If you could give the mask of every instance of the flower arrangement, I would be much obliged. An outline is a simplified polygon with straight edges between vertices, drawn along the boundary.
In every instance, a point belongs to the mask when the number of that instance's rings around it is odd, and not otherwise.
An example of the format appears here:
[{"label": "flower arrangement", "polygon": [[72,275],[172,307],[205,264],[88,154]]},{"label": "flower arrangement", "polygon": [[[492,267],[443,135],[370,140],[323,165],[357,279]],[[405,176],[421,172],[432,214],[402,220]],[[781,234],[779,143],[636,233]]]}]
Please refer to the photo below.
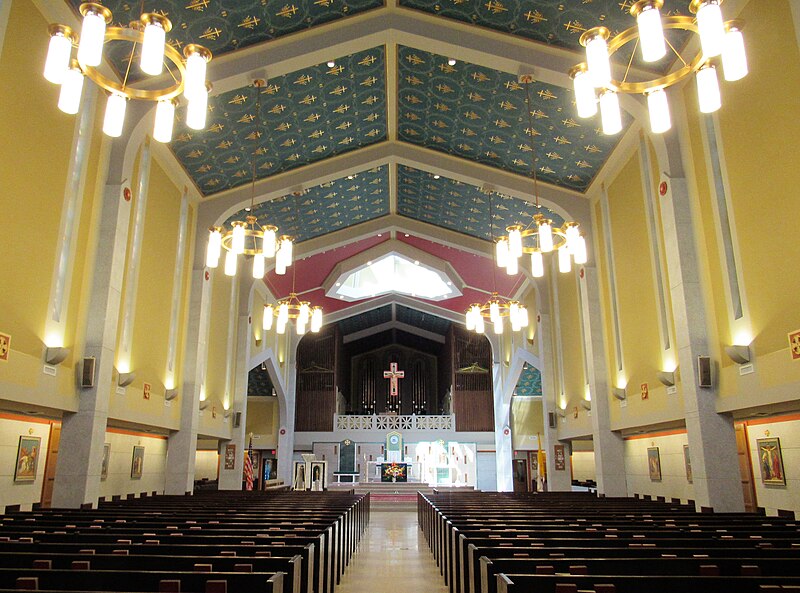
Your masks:
[{"label": "flower arrangement", "polygon": [[392,481],[396,481],[397,478],[403,476],[405,472],[405,467],[393,462],[393,463],[384,469],[384,476],[392,478]]}]

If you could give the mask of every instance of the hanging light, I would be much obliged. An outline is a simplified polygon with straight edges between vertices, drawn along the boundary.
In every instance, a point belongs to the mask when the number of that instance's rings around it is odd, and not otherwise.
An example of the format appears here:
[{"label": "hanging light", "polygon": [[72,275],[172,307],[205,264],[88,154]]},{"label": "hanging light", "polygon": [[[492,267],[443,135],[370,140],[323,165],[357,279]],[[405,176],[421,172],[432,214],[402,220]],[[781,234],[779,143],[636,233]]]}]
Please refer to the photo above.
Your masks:
[{"label": "hanging light", "polygon": [[559,271],[562,273],[567,273],[571,271],[571,265],[570,254],[567,249],[560,249],[558,252],[558,259]]},{"label": "hanging light", "polygon": [[70,66],[71,54],[72,46],[74,38],[71,28],[65,25],[54,24],[49,27],[50,38],[47,55],[45,63],[44,74],[45,79],[56,84],[61,84],[66,73]]},{"label": "hanging light", "polygon": [[209,230],[209,239],[207,249],[206,266],[210,268],[217,268],[221,253],[222,237],[222,229],[219,227],[211,227]]},{"label": "hanging light", "polygon": [[671,129],[671,117],[666,92],[660,88],[647,93],[647,100],[651,131],[655,134],[663,133]]},{"label": "hanging light", "polygon": [[715,67],[712,64],[708,63],[697,72],[696,76],[699,104],[699,108],[702,113],[711,113],[717,111],[721,106],[721,98],[718,80]]},{"label": "hanging light", "polygon": [[724,39],[722,55],[722,62],[725,80],[731,82],[739,80],[745,77],[748,73],[748,68],[743,36],[741,30],[744,23],[739,20],[726,22],[726,33]]},{"label": "hanging light", "polygon": [[204,91],[195,93],[189,100],[186,115],[186,125],[191,128],[197,130],[205,129],[208,109],[208,98],[211,88],[210,82],[204,86]]},{"label": "hanging light", "polygon": [[210,51],[204,47],[197,44],[189,44],[184,47],[183,53],[186,59],[185,66],[186,72],[183,93],[187,100],[191,101],[197,96],[204,94],[206,86],[207,63],[211,60],[212,56]]},{"label": "hanging light", "polygon": [[518,274],[519,270],[518,262],[518,258],[511,256],[508,260],[507,264],[506,269],[507,274],[512,276]]},{"label": "hanging light", "polygon": [[690,5],[690,10],[696,14],[697,27],[700,38],[703,56],[707,59],[721,55],[723,48],[723,40],[725,33],[725,28],[720,6],[721,0],[693,0]]},{"label": "hanging light", "polygon": [[263,312],[262,327],[263,330],[267,331],[272,329],[275,312],[273,305],[269,304],[265,304]]},{"label": "hanging light", "polygon": [[164,99],[158,102],[155,115],[155,121],[154,125],[153,138],[158,141],[164,143],[169,143],[172,139],[174,123],[175,101],[171,99]]},{"label": "hanging light", "polygon": [[663,0],[639,0],[630,9],[631,14],[636,17],[640,44],[642,51],[642,59],[646,62],[654,62],[666,56],[666,46],[664,37],[660,10],[663,6]]},{"label": "hanging light", "polygon": [[127,98],[123,95],[113,91],[108,97],[105,111],[103,127],[103,132],[110,137],[117,137],[121,136],[123,127],[127,103]]},{"label": "hanging light", "polygon": [[536,278],[543,277],[544,273],[544,266],[542,252],[537,250],[531,253],[531,262],[532,276]]},{"label": "hanging light", "polygon": [[100,65],[102,58],[102,52],[105,39],[107,25],[112,21],[112,12],[98,3],[88,2],[81,4],[80,9],[83,18],[77,55],[77,59],[82,65],[95,67]]},{"label": "hanging light", "polygon": [[504,238],[500,238],[495,244],[496,257],[497,265],[500,267],[507,267],[508,263],[509,255],[509,247],[508,240]]},{"label": "hanging light", "polygon": [[583,236],[579,236],[576,240],[574,249],[573,254],[573,259],[576,264],[581,265],[587,263],[587,250],[585,238]]},{"label": "hanging light", "polygon": [[[98,2],[85,2],[79,5],[82,22],[79,35],[67,25],[53,24],[48,27],[50,37],[43,76],[49,81],[62,85],[59,97],[59,109],[70,114],[78,113],[84,77],[88,78],[109,93],[103,128],[107,136],[116,137],[122,134],[127,99],[156,101],[156,124],[153,131],[154,138],[161,142],[170,142],[174,123],[174,104],[170,101],[186,90],[187,81],[191,84],[187,98],[196,96],[199,102],[191,100],[187,115],[187,125],[199,130],[205,126],[207,98],[205,79],[205,65],[212,57],[208,50],[198,44],[190,44],[185,47],[186,62],[184,66],[184,56],[166,42],[166,35],[173,26],[167,17],[157,13],[145,13],[127,26],[109,26],[113,19],[112,12]],[[132,45],[125,64],[119,64],[119,70],[124,73],[120,81],[106,76],[97,69],[103,61],[103,49],[110,42],[126,42]],[[165,60],[174,66],[169,69],[171,76],[163,85],[149,83],[138,89],[128,81],[133,60],[138,51],[140,58],[139,67],[144,74],[156,76],[162,73]],[[186,74],[196,75],[201,70],[196,66],[200,60],[203,64],[201,85]],[[71,59],[73,45],[77,45],[76,60]]]},{"label": "hanging light", "polygon": [[311,318],[311,329],[312,333],[318,333],[322,326],[323,316],[323,312],[322,307],[318,306],[314,306],[312,309]]},{"label": "hanging light", "polygon": [[254,279],[263,279],[265,272],[265,262],[263,253],[256,253],[253,257],[252,275]]},{"label": "hanging light", "polygon": [[141,15],[140,19],[144,26],[144,39],[142,45],[140,59],[140,69],[147,74],[155,76],[162,74],[165,49],[166,33],[171,30],[171,22],[165,17],[156,13],[145,13]]},{"label": "hanging light", "polygon": [[[581,37],[581,43],[586,49],[586,64],[577,64],[568,73],[573,79],[578,117],[593,114],[592,95],[595,89],[587,90],[580,72],[587,71],[595,88],[608,72],[609,76],[601,86],[599,101],[603,133],[610,135],[622,131],[622,119],[619,104],[619,94],[644,94],[647,99],[651,131],[656,135],[671,130],[671,114],[665,90],[693,75],[697,77],[700,111],[704,113],[714,112],[721,107],[719,83],[715,69],[721,60],[725,81],[736,81],[747,75],[748,69],[742,29],[743,22],[739,20],[724,21],[721,9],[722,0],[690,0],[688,11],[694,15],[662,14],[664,0],[638,0],[627,4],[630,13],[636,20],[636,25],[621,31],[612,38],[605,27],[590,28]],[[644,80],[639,76],[629,78],[633,58],[626,56],[628,65],[621,80],[611,78],[611,69],[606,70],[606,61],[629,43],[641,44],[643,60],[647,62],[659,60],[670,50],[673,54],[668,57],[675,64],[669,71]],[[699,37],[700,51],[693,56],[689,52],[698,45],[685,40],[674,44],[664,37],[664,32],[675,30]],[[636,48],[628,46],[627,53],[632,54]]]},{"label": "hanging light", "polygon": [[237,269],[237,260],[236,254],[231,251],[227,251],[225,259],[224,272],[226,276],[232,277],[236,275]]},{"label": "hanging light", "polygon": [[611,70],[608,49],[608,39],[610,35],[610,31],[605,27],[596,27],[583,33],[580,39],[580,43],[586,48],[586,61],[589,74],[594,87],[601,88],[606,87],[609,83],[611,79]]},{"label": "hanging light", "polygon": [[573,81],[573,86],[575,97],[578,116],[582,118],[586,118],[594,116],[597,112],[597,98],[595,92],[594,85],[589,74],[585,63],[581,63],[571,69],[569,74]]},{"label": "hanging light", "polygon": [[62,81],[58,104],[58,108],[63,112],[72,115],[77,114],[80,107],[82,92],[84,81],[84,76],[78,64],[77,60],[73,60],[70,68],[64,73]]}]

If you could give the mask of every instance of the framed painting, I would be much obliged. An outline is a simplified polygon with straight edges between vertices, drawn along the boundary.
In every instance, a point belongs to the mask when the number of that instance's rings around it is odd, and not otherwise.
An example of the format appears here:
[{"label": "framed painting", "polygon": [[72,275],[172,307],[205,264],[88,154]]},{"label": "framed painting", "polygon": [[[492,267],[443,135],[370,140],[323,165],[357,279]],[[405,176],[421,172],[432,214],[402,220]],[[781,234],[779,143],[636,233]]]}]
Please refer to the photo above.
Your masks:
[{"label": "framed painting", "polygon": [[294,461],[292,489],[298,491],[306,491],[310,485],[310,481],[307,477],[307,471],[306,462],[302,461]]},{"label": "framed painting", "polygon": [[41,442],[41,437],[26,436],[20,435],[19,439],[14,478],[14,482],[31,482],[35,481]]},{"label": "framed painting", "polygon": [[227,444],[225,448],[224,465],[224,470],[232,470],[235,468],[236,452],[236,444]]},{"label": "framed painting", "polygon": [[649,477],[651,481],[661,481],[662,478],[659,449],[658,447],[651,447],[647,449],[647,454]]},{"label": "framed painting", "polygon": [[142,446],[134,446],[133,449],[131,469],[131,478],[138,479],[142,477],[143,468],[144,454],[145,448]]},{"label": "framed painting", "polygon": [[328,483],[327,482],[327,461],[313,461],[310,463],[311,483],[311,491],[322,491],[327,490]]},{"label": "framed painting", "polygon": [[786,480],[779,438],[773,437],[771,438],[757,439],[757,444],[758,458],[763,485],[775,485],[786,486]]},{"label": "framed painting", "polygon": [[566,460],[565,445],[554,445],[554,469],[560,471],[565,470],[566,466]]},{"label": "framed painting", "polygon": [[688,444],[684,444],[683,449],[684,460],[685,466],[686,476],[688,483],[693,483],[693,478],[691,462],[689,446]]},{"label": "framed painting", "polygon": [[104,443],[103,454],[101,465],[101,480],[106,480],[108,476],[109,463],[110,457],[110,453],[111,443]]}]

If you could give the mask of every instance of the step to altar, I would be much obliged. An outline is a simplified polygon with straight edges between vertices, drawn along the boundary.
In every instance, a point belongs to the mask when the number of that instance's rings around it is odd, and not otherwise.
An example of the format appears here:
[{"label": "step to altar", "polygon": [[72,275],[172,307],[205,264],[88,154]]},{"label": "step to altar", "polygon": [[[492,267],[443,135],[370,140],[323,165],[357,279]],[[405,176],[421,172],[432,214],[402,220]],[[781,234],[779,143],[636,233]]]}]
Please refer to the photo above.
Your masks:
[{"label": "step to altar", "polygon": [[472,491],[473,487],[437,486],[433,487],[419,482],[368,482],[364,483],[333,484],[328,487],[330,491],[353,491],[357,494],[370,494],[371,505],[382,511],[393,510],[397,511],[415,509],[417,501],[417,493],[430,494],[435,490],[441,492]]}]

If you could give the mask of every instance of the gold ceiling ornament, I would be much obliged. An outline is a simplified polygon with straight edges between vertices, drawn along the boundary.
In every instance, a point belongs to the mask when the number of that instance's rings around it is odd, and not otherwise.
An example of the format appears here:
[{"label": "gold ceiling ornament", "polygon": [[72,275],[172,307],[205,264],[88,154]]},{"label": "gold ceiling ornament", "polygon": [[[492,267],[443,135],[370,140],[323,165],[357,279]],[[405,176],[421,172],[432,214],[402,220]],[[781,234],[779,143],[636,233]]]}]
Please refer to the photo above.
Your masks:
[{"label": "gold ceiling ornament", "polygon": [[[237,272],[239,255],[252,256],[252,274],[254,279],[262,279],[265,273],[265,258],[275,258],[275,273],[282,276],[293,263],[293,237],[286,235],[277,236],[278,227],[271,225],[261,225],[254,213],[256,174],[256,157],[258,149],[253,151],[251,166],[251,195],[250,206],[245,210],[250,213],[242,220],[234,220],[231,224],[231,229],[226,231],[224,227],[216,226],[209,227],[209,237],[206,256],[206,267],[217,268],[223,247],[226,252],[224,267],[224,273],[228,276],[235,276]],[[256,90],[256,106],[255,110],[258,123],[262,123],[261,104],[261,88],[267,84],[264,79],[255,79],[253,85]]]},{"label": "gold ceiling ornament", "polygon": [[[516,332],[529,325],[529,315],[526,307],[518,302],[499,295],[496,286],[496,266],[492,265],[493,290],[489,299],[484,303],[472,303],[465,314],[467,330],[481,334],[485,332],[486,321],[492,323],[495,335],[503,334],[505,318],[509,320],[512,331]],[[490,233],[494,244],[494,231],[493,200],[490,194],[489,205]],[[496,249],[492,250],[494,262],[496,265]]]},{"label": "gold ceiling ornament", "polygon": [[[297,336],[303,336],[309,328],[312,333],[320,332],[323,321],[323,308],[319,306],[314,306],[308,301],[301,300],[300,295],[296,291],[295,283],[296,279],[296,265],[292,269],[292,286],[291,291],[287,297],[278,300],[276,305],[268,303],[264,305],[262,328],[266,331],[271,330],[274,321],[276,328],[276,332],[281,335],[285,333],[288,322],[294,319]],[[295,203],[295,220],[299,225],[299,218],[297,210],[297,201],[305,192],[299,191],[294,193]]]},{"label": "gold ceiling ornament", "polygon": [[[609,30],[602,26],[589,29],[582,34],[580,42],[586,49],[586,62],[574,66],[569,73],[573,81],[578,115],[584,119],[597,114],[599,104],[603,132],[610,136],[623,130],[618,94],[645,94],[647,102],[652,133],[663,133],[671,128],[670,111],[665,89],[694,75],[697,85],[699,108],[702,113],[713,113],[721,107],[721,102],[717,68],[721,62],[725,81],[731,82],[742,79],[749,72],[742,33],[743,20],[724,21],[720,6],[724,0],[692,0],[688,9],[694,16],[661,16],[662,0],[639,0],[630,7],[630,14],[636,18],[637,24],[612,37]],[[655,62],[667,56],[667,48],[674,54],[675,66],[668,74],[648,80],[634,81],[628,80],[633,58],[639,45],[643,62]],[[664,30],[683,30],[699,36],[701,51],[693,57],[686,57],[664,37]],[[634,45],[622,81],[612,79],[611,57],[624,46],[633,41]],[[692,43],[685,43],[682,48],[690,47]]]},{"label": "gold ceiling ornament", "polygon": [[[559,271],[563,273],[571,272],[572,260],[576,264],[585,264],[587,260],[586,242],[580,231],[579,223],[568,221],[560,227],[553,226],[553,221],[540,212],[533,216],[529,225],[514,224],[506,228],[507,235],[499,237],[495,244],[496,261],[498,266],[506,269],[508,275],[516,275],[519,271],[519,259],[525,254],[530,254],[532,276],[538,278],[544,276],[544,253],[557,252]],[[530,95],[530,83],[534,81],[532,75],[521,75],[518,81],[525,84],[526,94],[526,109],[528,113],[529,146],[532,157],[531,175],[533,180],[533,191],[536,208],[540,210],[536,161],[536,153],[533,141],[534,137]]]},{"label": "gold ceiling ornament", "polygon": [[[210,86],[206,80],[207,63],[211,60],[211,52],[201,45],[189,44],[184,47],[183,55],[164,41],[172,26],[171,21],[161,14],[143,12],[138,21],[134,21],[127,26],[108,26],[112,21],[112,11],[96,2],[85,2],[78,7],[83,18],[80,35],[67,25],[53,24],[49,26],[50,41],[43,75],[48,81],[61,85],[58,106],[63,112],[74,115],[79,111],[85,76],[108,92],[103,127],[105,135],[119,137],[123,130],[127,101],[132,99],[157,102],[152,138],[164,143],[171,142],[178,96],[182,93],[188,103],[186,122],[189,127],[200,130],[205,127]],[[107,77],[98,70],[103,60],[103,45],[111,42],[128,42],[131,47],[122,81]],[[162,88],[136,88],[129,86],[128,81],[137,47],[141,71],[152,77],[159,77],[167,69],[168,76]],[[76,58],[71,57],[73,46],[77,46]]]}]

